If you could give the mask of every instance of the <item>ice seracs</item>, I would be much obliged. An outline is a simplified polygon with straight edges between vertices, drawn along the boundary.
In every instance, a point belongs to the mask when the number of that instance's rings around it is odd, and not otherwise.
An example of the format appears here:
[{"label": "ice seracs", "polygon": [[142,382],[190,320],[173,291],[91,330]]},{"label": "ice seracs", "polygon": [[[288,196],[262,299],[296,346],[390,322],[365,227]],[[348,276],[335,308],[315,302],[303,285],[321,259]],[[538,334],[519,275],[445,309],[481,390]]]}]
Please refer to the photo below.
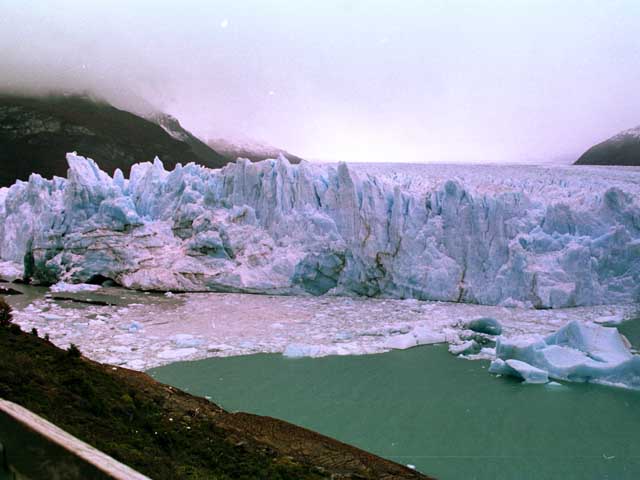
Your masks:
[{"label": "ice seracs", "polygon": [[15,277],[16,269],[35,283],[89,283],[108,278],[126,287],[147,290],[333,294],[405,298],[544,308],[634,302],[640,298],[640,210],[637,186],[640,172],[631,171],[605,187],[595,174],[580,173],[580,184],[565,174],[534,180],[527,177],[504,180],[488,175],[484,188],[461,177],[434,182],[425,177],[423,186],[386,173],[371,175],[362,166],[291,164],[284,158],[253,163],[241,160],[216,171],[191,164],[166,171],[160,160],[134,165],[128,179],[118,170],[112,177],[101,171],[93,161],[70,153],[68,179],[46,180],[37,175],[0,192],[0,273]]},{"label": "ice seracs", "polygon": [[526,340],[498,338],[496,350],[496,358],[490,366],[490,372],[519,376],[531,383],[544,383],[545,376],[555,379],[576,382],[588,382],[619,386],[634,389],[640,389],[640,356],[632,354],[626,341],[615,328],[592,324],[572,321],[554,333],[536,341]]}]

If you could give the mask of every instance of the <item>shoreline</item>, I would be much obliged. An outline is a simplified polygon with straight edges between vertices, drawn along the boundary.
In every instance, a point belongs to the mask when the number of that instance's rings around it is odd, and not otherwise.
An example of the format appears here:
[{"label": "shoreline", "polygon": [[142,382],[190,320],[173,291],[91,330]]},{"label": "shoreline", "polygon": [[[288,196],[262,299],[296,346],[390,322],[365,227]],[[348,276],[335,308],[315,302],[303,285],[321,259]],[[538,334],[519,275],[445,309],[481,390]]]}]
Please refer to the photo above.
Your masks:
[{"label": "shoreline", "polygon": [[146,374],[95,362],[76,353],[62,350],[35,335],[22,332],[12,324],[0,326],[0,358],[6,367],[0,373],[0,396],[30,410],[105,453],[154,479],[193,478],[266,478],[314,480],[324,478],[344,479],[357,478],[429,478],[419,472],[317,433],[273,418],[243,413],[230,413],[209,401],[156,381]]}]

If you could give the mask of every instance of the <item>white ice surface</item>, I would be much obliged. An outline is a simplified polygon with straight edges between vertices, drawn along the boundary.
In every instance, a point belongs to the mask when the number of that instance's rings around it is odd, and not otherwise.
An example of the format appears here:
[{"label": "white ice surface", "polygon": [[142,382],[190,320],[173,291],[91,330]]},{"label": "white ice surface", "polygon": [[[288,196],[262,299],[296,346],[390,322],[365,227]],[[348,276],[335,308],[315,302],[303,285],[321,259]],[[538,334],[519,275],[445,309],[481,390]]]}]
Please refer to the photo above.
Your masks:
[{"label": "white ice surface", "polygon": [[581,322],[575,320],[568,323],[554,333],[538,340],[511,339],[500,337],[497,342],[496,357],[489,370],[494,373],[513,374],[509,369],[515,370],[519,376],[532,383],[542,383],[542,379],[547,375],[551,378],[568,381],[597,383],[620,386],[633,389],[640,389],[640,356],[632,354],[627,344],[616,328],[602,326],[597,324]]},{"label": "white ice surface", "polygon": [[[104,286],[99,292],[88,292],[87,296],[107,295],[121,300],[124,305],[106,306],[81,304],[41,297],[31,300],[24,295],[8,297],[15,310],[15,320],[27,331],[35,327],[41,335],[48,333],[54,343],[64,347],[73,342],[79,346],[83,353],[96,360],[137,369],[145,369],[175,361],[220,356],[242,355],[262,352],[317,356],[380,353],[392,349],[445,341],[453,346],[463,344],[470,332],[464,329],[465,322],[475,318],[493,317],[503,325],[502,339],[521,338],[526,343],[554,332],[572,320],[592,322],[613,315],[631,319],[637,313],[637,307],[632,305],[583,307],[557,310],[537,310],[426,301],[352,298],[331,296],[280,296],[210,293],[177,294],[169,298],[162,295],[149,295]],[[480,353],[467,358],[495,358],[495,351],[491,348],[483,348]]]},{"label": "white ice surface", "polygon": [[92,291],[96,291],[102,288],[98,285],[79,283],[75,283],[75,284],[63,282],[58,282],[50,287],[50,290],[55,293],[75,293]]},{"label": "white ice surface", "polygon": [[244,292],[248,293],[329,294],[450,301],[511,306],[563,307],[636,302],[640,297],[640,168],[548,167],[470,165],[315,165],[304,163],[292,166],[283,158],[255,163],[240,161],[215,171],[190,164],[167,173],[161,162],[134,164],[128,179],[118,169],[111,178],[90,160],[70,153],[68,179],[45,180],[38,175],[0,191],[0,270],[25,268],[26,277],[47,284],[58,282],[84,283],[94,278],[107,277],[126,287],[147,290]]},{"label": "white ice surface", "polygon": [[14,281],[18,279],[22,279],[23,275],[23,269],[22,265],[16,262],[8,261],[0,261],[0,279],[6,281],[10,282]]}]

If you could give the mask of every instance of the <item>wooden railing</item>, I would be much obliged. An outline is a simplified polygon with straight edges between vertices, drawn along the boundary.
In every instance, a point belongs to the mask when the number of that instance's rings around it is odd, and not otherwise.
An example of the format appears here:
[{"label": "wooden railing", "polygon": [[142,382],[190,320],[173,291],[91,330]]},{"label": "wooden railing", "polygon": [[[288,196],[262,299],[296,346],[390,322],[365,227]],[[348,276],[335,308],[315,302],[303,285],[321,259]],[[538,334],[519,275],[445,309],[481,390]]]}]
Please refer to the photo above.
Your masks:
[{"label": "wooden railing", "polygon": [[10,479],[21,480],[59,479],[70,480],[90,479],[101,480],[151,480],[145,476],[73,436],[41,417],[15,403],[0,399],[0,480]]}]

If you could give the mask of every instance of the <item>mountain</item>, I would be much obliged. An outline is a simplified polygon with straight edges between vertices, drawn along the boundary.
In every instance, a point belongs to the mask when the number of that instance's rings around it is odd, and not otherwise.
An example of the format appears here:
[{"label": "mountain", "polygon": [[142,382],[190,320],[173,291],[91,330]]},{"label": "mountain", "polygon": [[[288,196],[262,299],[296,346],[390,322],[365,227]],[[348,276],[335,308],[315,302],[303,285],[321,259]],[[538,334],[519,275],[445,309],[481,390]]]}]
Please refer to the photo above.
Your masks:
[{"label": "mountain", "polygon": [[613,165],[640,166],[640,126],[621,132],[605,141],[594,146],[587,150],[575,163],[577,165]]},{"label": "mountain", "polygon": [[53,176],[66,176],[67,170],[66,153],[72,151],[94,158],[103,170],[113,172],[117,167],[127,173],[132,164],[144,161],[152,161],[156,155],[171,169],[178,163],[196,162],[211,168],[218,168],[228,163],[227,158],[219,154],[180,126],[179,122],[173,117],[160,115],[151,120],[117,108],[105,102],[80,95],[58,95],[35,97],[0,94],[0,187],[12,185],[16,180],[27,180],[32,171],[49,178]]},{"label": "mountain", "polygon": [[270,145],[249,140],[235,141],[230,141],[223,139],[211,139],[206,142],[210,147],[226,157],[229,161],[234,161],[238,158],[246,158],[254,162],[269,159],[274,159],[282,155],[288,159],[290,163],[295,164],[300,163],[303,159],[284,150]]}]

